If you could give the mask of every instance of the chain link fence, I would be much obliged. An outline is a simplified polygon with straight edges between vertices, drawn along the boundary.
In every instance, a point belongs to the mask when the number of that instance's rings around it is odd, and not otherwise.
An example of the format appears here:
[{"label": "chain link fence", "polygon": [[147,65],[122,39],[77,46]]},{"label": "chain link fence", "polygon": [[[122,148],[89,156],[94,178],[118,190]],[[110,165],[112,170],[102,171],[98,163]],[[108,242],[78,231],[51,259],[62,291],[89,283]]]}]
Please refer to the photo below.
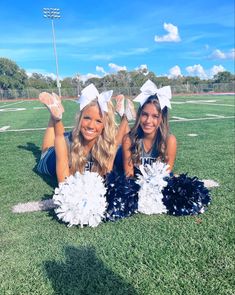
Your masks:
[{"label": "chain link fence", "polygon": [[[235,93],[235,82],[231,83],[213,83],[193,85],[191,84],[177,84],[171,86],[173,95],[176,94],[199,94],[222,93]],[[39,94],[44,91],[48,92],[52,92],[59,93],[57,88],[44,89],[26,88],[21,90],[15,89],[4,90],[0,89],[0,100],[15,99],[33,99],[38,98]],[[126,96],[131,97],[137,96],[140,92],[139,87],[113,87],[114,95],[122,93]],[[62,97],[67,98],[77,98],[80,93],[77,87],[71,88],[61,88],[61,93]],[[104,88],[101,88],[97,90],[101,91],[108,90]]]}]

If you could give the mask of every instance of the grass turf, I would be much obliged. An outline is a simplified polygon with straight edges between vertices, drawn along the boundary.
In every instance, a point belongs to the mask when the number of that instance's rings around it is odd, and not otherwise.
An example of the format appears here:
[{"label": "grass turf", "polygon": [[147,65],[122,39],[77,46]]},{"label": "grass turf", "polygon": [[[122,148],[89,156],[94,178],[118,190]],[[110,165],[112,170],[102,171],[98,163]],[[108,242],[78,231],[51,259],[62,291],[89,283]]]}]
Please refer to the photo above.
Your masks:
[{"label": "grass turf", "polygon": [[[116,294],[127,294],[166,295],[170,294],[205,295],[231,295],[235,293],[234,274],[234,132],[234,119],[225,119],[193,121],[171,123],[171,131],[176,135],[178,142],[178,150],[175,168],[176,173],[187,172],[191,176],[196,175],[200,178],[212,179],[219,182],[220,186],[211,190],[212,202],[207,212],[197,217],[183,217],[177,218],[165,215],[156,215],[148,216],[139,214],[115,223],[104,223],[95,228],[68,228],[57,220],[53,211],[18,214],[11,213],[12,206],[20,202],[39,200],[52,197],[55,183],[48,178],[42,178],[35,172],[35,165],[40,156],[40,148],[43,132],[39,130],[23,132],[0,132],[1,151],[0,156],[1,171],[0,176],[1,189],[0,230],[1,241],[0,246],[0,294]],[[33,108],[40,106],[37,101],[23,103],[17,107],[26,107],[25,111],[0,113],[0,127],[10,125],[12,129],[45,127],[48,116],[47,110],[38,110]],[[187,103],[174,105],[170,116],[193,118],[204,117],[208,114],[234,115],[234,108],[210,105],[196,105]],[[65,101],[65,126],[72,126],[77,105],[70,101]],[[234,104],[232,97],[218,97],[216,103]],[[175,97],[175,101],[199,100],[198,97]],[[200,98],[206,100],[216,98],[207,96]],[[196,133],[197,137],[188,137],[189,133]]]}]

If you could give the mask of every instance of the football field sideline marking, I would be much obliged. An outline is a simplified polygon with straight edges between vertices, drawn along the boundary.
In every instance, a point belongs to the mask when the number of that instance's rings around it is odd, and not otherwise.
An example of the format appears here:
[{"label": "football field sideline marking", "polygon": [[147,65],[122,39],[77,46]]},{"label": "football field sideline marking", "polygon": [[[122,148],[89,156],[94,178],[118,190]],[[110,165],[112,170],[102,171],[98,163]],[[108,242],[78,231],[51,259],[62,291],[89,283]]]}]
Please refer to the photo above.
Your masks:
[{"label": "football field sideline marking", "polygon": [[219,106],[235,107],[234,106],[234,105],[230,104],[214,103],[208,102],[204,101],[206,102],[200,101],[201,102],[193,101],[184,101],[186,102],[180,101],[172,101],[171,104],[189,104],[204,105]]},{"label": "football field sideline marking", "polygon": [[223,115],[211,114],[206,114],[206,116],[213,117],[224,118],[224,116]]},{"label": "football field sideline marking", "polygon": [[[0,105],[0,112],[3,111],[1,112],[17,111],[29,110],[30,112],[33,108],[33,110],[37,110],[46,109],[46,106],[38,106],[38,107],[36,106],[31,108],[29,107],[25,108],[27,107],[21,108],[12,108],[10,107],[12,106],[16,104],[18,104],[26,102],[28,103],[30,101],[25,100],[24,101],[20,101],[14,102],[10,104],[2,105]],[[77,103],[77,101],[73,99],[67,99],[70,101]],[[5,109],[7,107],[9,107],[11,108]]]},{"label": "football field sideline marking", "polygon": [[0,112],[11,112],[20,111],[24,111],[27,109],[25,108],[8,108],[4,109],[0,109]]},{"label": "football field sideline marking", "polygon": [[45,109],[47,108],[44,106],[40,106],[42,107],[33,107],[34,110],[38,110]]},{"label": "football field sideline marking", "polygon": [[172,119],[182,120],[186,120],[186,118],[176,116],[172,116]]},{"label": "football field sideline marking", "polygon": [[[234,105],[227,104],[223,104],[209,103],[197,103],[195,104],[202,105],[208,105],[219,106],[223,106],[234,107]],[[192,104],[194,103],[189,103]]]},{"label": "football field sideline marking", "polygon": [[[185,119],[187,118],[177,119],[170,119],[169,122],[184,122],[199,121],[214,120],[231,119],[235,118],[235,116],[219,117],[215,116],[217,117],[213,117],[195,118],[191,118]],[[20,132],[35,131],[39,131],[46,130],[47,127],[42,127],[37,128],[33,128],[17,129],[10,129],[2,131],[1,133],[12,132]],[[66,126],[65,129],[70,129],[74,128],[74,126]]]},{"label": "football field sideline marking", "polygon": [[[4,130],[1,132],[20,132],[35,131],[40,131],[45,130],[48,128],[46,127],[39,127],[37,128],[32,128],[16,129]],[[67,129],[71,129],[75,127],[73,126],[68,126],[63,128]]]},{"label": "football field sideline marking", "polygon": [[173,120],[169,120],[169,122],[180,122],[195,121],[200,121],[211,120],[215,120],[228,119],[235,118],[235,116],[230,116],[224,117],[220,116],[220,117],[215,116],[217,117],[212,117],[196,118],[180,119]]},{"label": "football field sideline marking", "polygon": [[19,104],[24,102],[26,101],[16,101],[18,102],[13,102],[9,104],[5,105],[1,105],[0,108],[0,109],[10,106],[17,104]]},{"label": "football field sideline marking", "polygon": [[2,126],[4,127],[0,127],[0,132],[6,131],[6,130],[10,128],[10,126]]}]

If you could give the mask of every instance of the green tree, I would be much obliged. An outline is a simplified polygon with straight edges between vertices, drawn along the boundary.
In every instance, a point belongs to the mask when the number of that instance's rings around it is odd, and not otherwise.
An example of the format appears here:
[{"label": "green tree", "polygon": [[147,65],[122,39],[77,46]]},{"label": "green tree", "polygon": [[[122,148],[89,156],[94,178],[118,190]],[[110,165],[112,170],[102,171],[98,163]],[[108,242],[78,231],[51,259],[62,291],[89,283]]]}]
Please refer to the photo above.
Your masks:
[{"label": "green tree", "polygon": [[149,75],[146,73],[141,72],[143,71],[136,70],[135,71],[131,71],[130,74],[130,86],[133,87],[141,87],[146,80],[147,82],[148,77],[146,77],[146,74]]},{"label": "green tree", "polygon": [[52,77],[45,76],[39,73],[32,73],[32,75],[28,78],[27,85],[29,87],[42,90],[45,89],[55,88],[56,86],[56,81],[51,78]]},{"label": "green tree", "polygon": [[224,72],[220,72],[215,75],[214,75],[213,79],[215,83],[229,83],[235,80],[234,79],[235,76],[231,74],[231,73],[227,71],[222,71]]},{"label": "green tree", "polygon": [[25,86],[27,82],[27,76],[24,70],[20,68],[17,64],[9,59],[5,58],[0,58],[0,88],[4,90],[13,89],[23,89]]},{"label": "green tree", "polygon": [[189,76],[185,76],[187,77],[183,77],[183,84],[186,84],[197,85],[201,83],[202,83],[202,82],[199,77]]}]

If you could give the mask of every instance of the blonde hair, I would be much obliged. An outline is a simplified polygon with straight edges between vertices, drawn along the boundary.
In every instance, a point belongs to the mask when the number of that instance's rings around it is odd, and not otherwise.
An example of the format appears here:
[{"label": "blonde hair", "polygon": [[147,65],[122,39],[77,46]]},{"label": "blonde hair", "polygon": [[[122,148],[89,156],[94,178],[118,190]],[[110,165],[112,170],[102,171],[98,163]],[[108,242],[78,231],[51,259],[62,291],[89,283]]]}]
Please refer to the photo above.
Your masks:
[{"label": "blonde hair", "polygon": [[131,141],[131,145],[130,149],[131,153],[131,157],[130,161],[132,160],[134,164],[140,164],[140,160],[142,147],[142,140],[144,137],[144,133],[140,125],[140,117],[144,108],[148,104],[153,104],[156,108],[160,115],[161,113],[162,118],[161,122],[156,132],[155,140],[153,144],[157,147],[158,154],[161,161],[167,161],[166,146],[167,137],[169,136],[169,132],[168,113],[167,107],[161,109],[158,99],[156,95],[151,95],[146,101],[138,110],[136,120],[134,125],[129,134]]},{"label": "blonde hair", "polygon": [[[104,175],[110,171],[110,163],[112,163],[115,155],[116,147],[115,137],[116,135],[116,129],[114,117],[114,112],[112,102],[108,102],[108,112],[104,112],[103,117],[104,128],[103,129],[101,135],[98,136],[96,141],[94,145],[91,150],[92,159],[94,163],[92,167],[92,171],[97,171],[100,175]],[[85,152],[85,146],[84,139],[80,131],[81,123],[83,116],[83,112],[92,106],[96,106],[100,109],[96,99],[90,103],[80,112],[76,116],[76,122],[75,127],[72,132],[72,143],[70,155],[70,168],[72,175],[77,171],[83,174],[87,160]]]}]

